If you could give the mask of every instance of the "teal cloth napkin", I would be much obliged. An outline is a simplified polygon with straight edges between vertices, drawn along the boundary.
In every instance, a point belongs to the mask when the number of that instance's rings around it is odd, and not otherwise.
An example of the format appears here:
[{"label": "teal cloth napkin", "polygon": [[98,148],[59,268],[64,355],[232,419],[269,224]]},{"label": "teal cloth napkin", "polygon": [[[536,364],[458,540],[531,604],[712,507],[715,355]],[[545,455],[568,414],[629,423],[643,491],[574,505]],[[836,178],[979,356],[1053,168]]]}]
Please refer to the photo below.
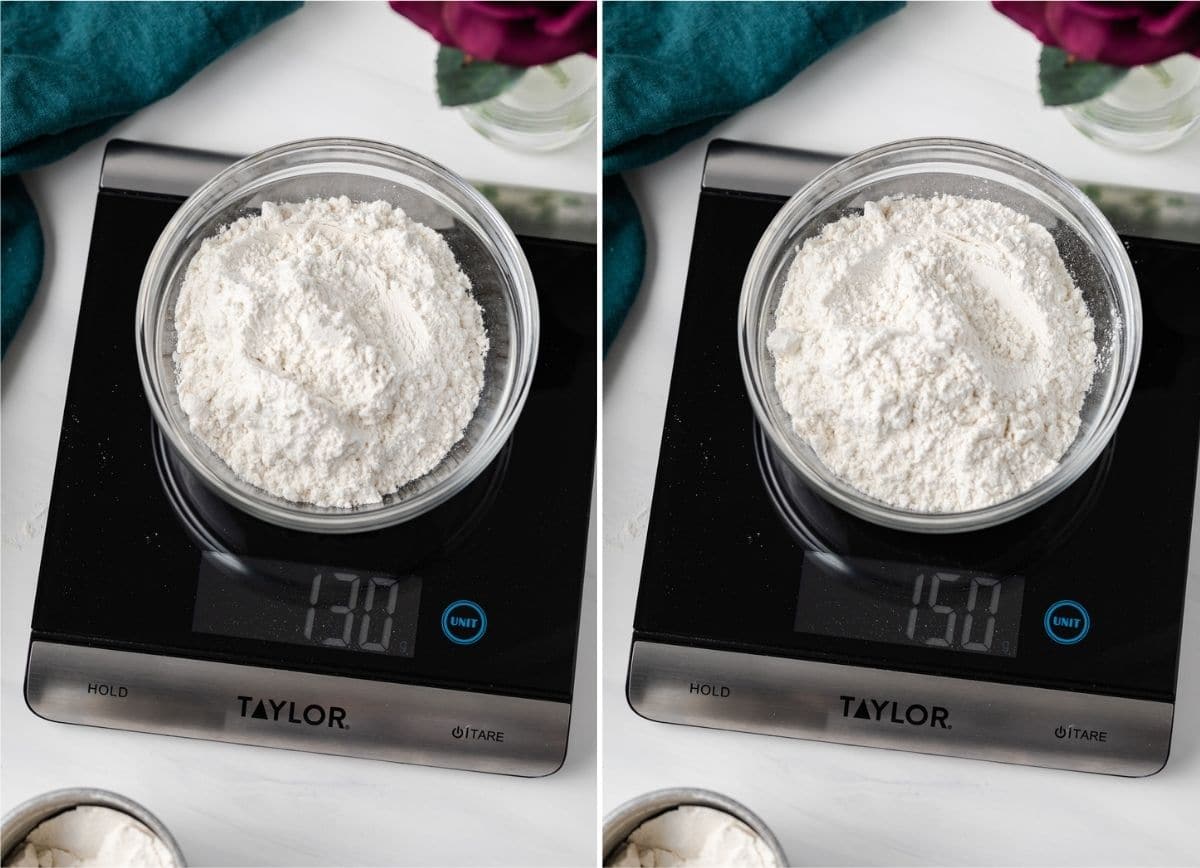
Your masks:
[{"label": "teal cloth napkin", "polygon": [[[904,5],[898,2],[713,3],[703,2],[606,2],[604,9],[603,149],[605,258],[604,263],[604,347],[610,346],[640,286],[645,260],[645,240],[637,210],[626,184],[614,175],[655,162],[705,133],[729,115],[772,94],[833,47]],[[831,99],[853,98],[837,92]]]},{"label": "teal cloth napkin", "polygon": [[35,208],[17,174],[62,158],[140,108],[173,92],[203,67],[235,45],[299,7],[297,2],[3,2],[0,6],[0,41],[3,59],[0,77],[0,130],[3,225],[3,259],[0,290],[2,314],[2,351],[6,351],[35,293],[42,271],[43,241]]}]

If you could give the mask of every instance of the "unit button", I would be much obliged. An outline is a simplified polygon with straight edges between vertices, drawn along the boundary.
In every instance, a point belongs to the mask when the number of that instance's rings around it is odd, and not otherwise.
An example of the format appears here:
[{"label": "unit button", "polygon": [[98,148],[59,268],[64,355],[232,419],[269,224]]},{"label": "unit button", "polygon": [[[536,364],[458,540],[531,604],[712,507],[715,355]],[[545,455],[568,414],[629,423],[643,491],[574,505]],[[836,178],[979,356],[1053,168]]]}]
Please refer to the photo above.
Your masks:
[{"label": "unit button", "polygon": [[1048,607],[1044,617],[1044,629],[1051,640],[1061,645],[1073,645],[1083,640],[1090,630],[1091,623],[1089,613],[1080,603],[1070,600],[1061,600]]},{"label": "unit button", "polygon": [[486,614],[480,605],[470,600],[459,600],[448,605],[442,614],[441,625],[444,634],[452,643],[460,645],[470,645],[479,641],[486,633],[488,622]]}]

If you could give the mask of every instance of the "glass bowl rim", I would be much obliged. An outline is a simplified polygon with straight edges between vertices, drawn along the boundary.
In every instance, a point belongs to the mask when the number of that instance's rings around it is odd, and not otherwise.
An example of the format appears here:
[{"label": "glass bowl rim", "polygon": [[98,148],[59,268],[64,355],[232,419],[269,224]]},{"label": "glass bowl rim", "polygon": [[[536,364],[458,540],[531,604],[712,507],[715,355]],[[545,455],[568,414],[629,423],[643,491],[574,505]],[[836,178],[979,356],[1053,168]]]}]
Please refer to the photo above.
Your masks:
[{"label": "glass bowl rim", "polygon": [[[1012,149],[976,140],[952,137],[918,137],[886,143],[850,155],[816,175],[786,201],[762,235],[745,272],[738,307],[738,351],[746,389],[757,423],[765,430],[773,446],[810,487],[839,508],[874,523],[895,529],[933,534],[965,532],[991,527],[1025,514],[1065,490],[1091,466],[1113,436],[1126,407],[1136,379],[1142,344],[1142,307],[1135,274],[1123,243],[1101,210],[1069,180],[1043,164]],[[816,468],[777,428],[762,391],[774,388],[774,383],[760,383],[758,361],[750,356],[759,352],[757,336],[749,334],[752,317],[764,318],[763,310],[771,293],[766,270],[793,245],[775,250],[850,185],[871,175],[870,167],[885,158],[900,155],[919,156],[927,151],[931,161],[968,167],[988,158],[1021,167],[1061,194],[1073,208],[1054,199],[1050,210],[1067,211],[1104,259],[1105,271],[1113,275],[1118,312],[1123,322],[1121,351],[1112,360],[1122,378],[1114,382],[1105,406],[1085,441],[1072,444],[1074,449],[1052,472],[1019,495],[989,506],[958,512],[922,512],[890,506],[842,481],[822,464]],[[837,192],[816,193],[846,171],[857,173],[853,179],[844,179]],[[899,176],[925,174],[931,170],[902,165]],[[1005,174],[1005,168],[993,166],[989,170]]]},{"label": "glass bowl rim", "polygon": [[[484,195],[457,173],[422,155],[395,145],[362,138],[320,137],[283,142],[235,161],[196,189],[180,206],[160,234],[142,272],[134,326],[138,364],[146,401],[156,422],[170,445],[208,488],[239,510],[277,526],[317,533],[356,533],[382,529],[417,517],[457,494],[491,463],[510,436],[530,391],[539,348],[540,314],[534,281],[525,255],[509,225]],[[209,215],[213,205],[235,194],[238,188],[222,191],[230,179],[249,170],[262,170],[280,159],[312,152],[321,157],[303,165],[314,166],[344,158],[353,163],[355,153],[393,161],[389,168],[406,175],[409,164],[425,170],[467,202],[453,202],[479,224],[483,234],[471,227],[508,275],[514,291],[503,295],[511,312],[517,346],[511,357],[509,384],[491,425],[446,478],[411,497],[395,502],[339,510],[271,499],[256,494],[257,486],[239,479],[242,487],[231,486],[194,453],[193,444],[175,426],[164,408],[165,393],[154,360],[162,296],[168,292],[163,273],[183,238]]]}]

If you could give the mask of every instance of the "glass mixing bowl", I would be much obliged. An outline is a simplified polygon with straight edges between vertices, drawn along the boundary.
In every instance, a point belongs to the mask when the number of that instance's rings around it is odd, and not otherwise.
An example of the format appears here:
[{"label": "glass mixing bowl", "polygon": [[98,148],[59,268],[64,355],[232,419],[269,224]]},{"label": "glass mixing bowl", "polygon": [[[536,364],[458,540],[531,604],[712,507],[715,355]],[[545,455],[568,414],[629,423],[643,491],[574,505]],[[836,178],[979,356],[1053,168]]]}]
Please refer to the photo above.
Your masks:
[{"label": "glass mixing bowl", "polygon": [[[841,509],[874,523],[904,530],[931,533],[964,532],[996,525],[1033,510],[1066,489],[1096,460],[1114,433],[1128,401],[1136,373],[1142,338],[1142,313],[1135,275],[1121,240],[1101,212],[1079,189],[1050,169],[1022,155],[997,146],[969,140],[932,138],[907,140],[879,146],[842,161],[815,178],[786,203],[765,232],[752,257],[743,283],[738,316],[740,361],[753,409],[773,444],[812,488]],[[991,506],[963,512],[921,512],[895,507],[867,495],[835,476],[797,433],[776,392],[774,358],[766,346],[786,276],[799,247],[825,225],[862,210],[864,203],[888,196],[931,196],[939,193],[994,200],[1022,213],[1048,229],[1094,320],[1098,353],[1097,370],[1081,412],[1081,425],[1075,440],[1052,472],[1022,494]]]},{"label": "glass mixing bowl", "polygon": [[[136,318],[138,358],[144,390],[155,419],[176,452],[213,491],[244,512],[277,525],[312,532],[343,533],[375,530],[416,517],[458,493],[490,464],[509,437],[530,388],[538,347],[539,315],[533,280],[525,257],[511,229],[489,202],[464,179],[420,155],[386,144],[354,139],[314,139],[277,146],[237,162],[210,180],[186,200],[161,234],[143,273]],[[462,438],[436,468],[377,503],[353,508],[330,508],[286,501],[238,478],[228,466],[193,433],[177,397],[174,312],[184,273],[201,242],[235,219],[258,211],[264,201],[295,201],[344,195],[356,201],[385,200],[443,235],[470,281],[490,340],[481,399]]]}]

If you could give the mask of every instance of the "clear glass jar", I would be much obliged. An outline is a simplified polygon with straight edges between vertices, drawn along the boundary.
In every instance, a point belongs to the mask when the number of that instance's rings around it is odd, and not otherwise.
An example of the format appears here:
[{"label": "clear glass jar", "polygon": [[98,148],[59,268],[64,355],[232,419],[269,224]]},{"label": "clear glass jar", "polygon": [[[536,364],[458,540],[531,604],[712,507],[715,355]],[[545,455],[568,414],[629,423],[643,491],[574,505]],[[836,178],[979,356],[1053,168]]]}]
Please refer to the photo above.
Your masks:
[{"label": "clear glass jar", "polygon": [[491,99],[461,109],[467,122],[480,133],[494,142],[517,150],[541,152],[562,148],[580,138],[593,127],[596,117],[596,60],[581,53],[550,64],[529,68],[513,86]]},{"label": "clear glass jar", "polygon": [[1135,67],[1111,89],[1099,97],[1064,109],[1067,119],[1079,130],[1092,139],[1113,148],[1131,151],[1150,151],[1164,148],[1179,141],[1200,127],[1200,58],[1189,55],[1178,55],[1155,64]]},{"label": "clear glass jar", "polygon": [[[508,439],[528,395],[536,360],[539,332],[539,312],[532,274],[514,233],[493,206],[464,179],[424,157],[387,144],[353,139],[312,139],[277,146],[233,164],[200,188],[181,206],[158,239],[142,276],[135,323],[140,373],[148,404],[170,446],[212,491],[242,511],[277,525],[311,532],[345,533],[375,530],[414,518],[452,498],[489,466]],[[462,438],[433,470],[377,503],[351,508],[331,508],[286,501],[241,479],[193,432],[178,399],[174,353],[176,342],[174,311],[187,265],[203,240],[237,218],[258,211],[264,201],[291,202],[343,194],[357,201],[385,200],[443,235],[472,284],[474,298],[482,306],[490,343],[481,398]]]},{"label": "clear glass jar", "polygon": [[[1129,399],[1138,365],[1142,336],[1141,302],[1133,269],[1122,242],[1110,223],[1082,191],[1048,168],[1016,152],[981,142],[959,139],[915,139],[878,146],[842,161],[812,180],[783,206],[760,240],[745,274],[738,313],[739,347],[744,378],[753,410],[772,444],[810,487],[839,508],[878,525],[925,533],[965,532],[995,526],[1032,510],[1064,491],[1093,464],[1113,435]],[[1095,323],[1095,337],[1101,348],[1096,374],[1081,411],[1081,424],[1075,440],[1052,472],[1027,491],[1001,503],[965,512],[933,513],[898,508],[863,493],[836,476],[798,434],[776,391],[774,358],[767,345],[787,273],[800,246],[824,227],[884,196],[929,196],[937,194],[989,199],[1021,212],[1050,231]]]}]

